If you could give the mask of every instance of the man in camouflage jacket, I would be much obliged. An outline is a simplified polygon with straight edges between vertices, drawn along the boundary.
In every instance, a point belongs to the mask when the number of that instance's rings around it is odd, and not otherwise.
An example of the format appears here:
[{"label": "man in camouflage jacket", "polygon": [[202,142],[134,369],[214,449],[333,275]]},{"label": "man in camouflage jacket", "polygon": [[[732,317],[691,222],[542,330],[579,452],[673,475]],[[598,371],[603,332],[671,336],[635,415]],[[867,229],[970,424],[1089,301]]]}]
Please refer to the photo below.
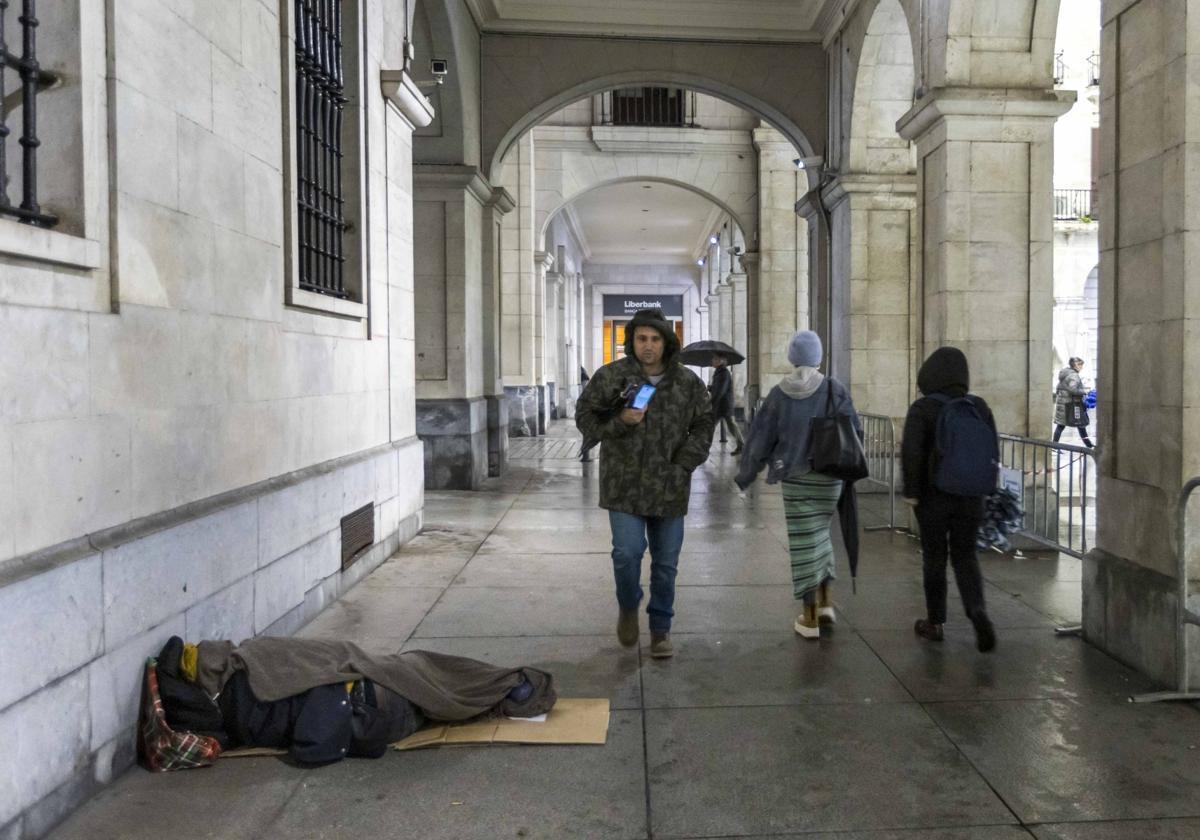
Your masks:
[{"label": "man in camouflage jacket", "polygon": [[[597,370],[576,404],[576,423],[586,439],[601,441],[600,507],[608,509],[613,542],[612,554],[619,607],[618,638],[627,647],[638,641],[638,606],[644,594],[639,582],[642,558],[648,543],[651,554],[651,589],[648,609],[652,657],[670,657],[673,652],[669,637],[673,608],[675,579],[689,497],[692,471],[707,460],[715,425],[706,388],[698,377],[678,362],[679,345],[672,326],[656,308],[637,313],[626,328],[625,357]],[[627,407],[628,397],[646,382],[658,388],[643,412]]]}]

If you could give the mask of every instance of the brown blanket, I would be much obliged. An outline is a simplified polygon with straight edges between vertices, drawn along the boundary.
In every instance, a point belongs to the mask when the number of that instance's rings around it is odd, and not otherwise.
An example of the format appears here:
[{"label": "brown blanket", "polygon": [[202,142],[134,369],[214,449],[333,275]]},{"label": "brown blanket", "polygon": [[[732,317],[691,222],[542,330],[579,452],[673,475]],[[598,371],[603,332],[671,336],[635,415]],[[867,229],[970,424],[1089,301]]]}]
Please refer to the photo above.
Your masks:
[{"label": "brown blanket", "polygon": [[[538,669],[500,667],[470,659],[425,651],[416,651],[387,655],[368,654],[353,643],[333,640],[263,637],[246,641],[236,648],[229,642],[204,641],[199,644],[198,682],[211,694],[216,694],[236,670],[246,671],[251,690],[260,701],[271,702],[301,693],[316,686],[356,680],[364,677],[408,699],[430,719],[442,721],[462,721],[493,710],[516,718],[542,715],[553,707],[556,697],[551,675]],[[534,690],[524,702],[516,702],[506,696],[525,678],[532,684]]]}]

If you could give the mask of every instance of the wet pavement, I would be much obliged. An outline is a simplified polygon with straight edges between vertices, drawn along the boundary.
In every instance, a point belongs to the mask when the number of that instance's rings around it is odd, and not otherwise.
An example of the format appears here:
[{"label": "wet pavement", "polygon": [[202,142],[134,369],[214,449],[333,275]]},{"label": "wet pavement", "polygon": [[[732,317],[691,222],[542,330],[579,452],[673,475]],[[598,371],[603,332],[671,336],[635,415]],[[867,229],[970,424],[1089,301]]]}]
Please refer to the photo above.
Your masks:
[{"label": "wet pavement", "polygon": [[[1054,627],[1080,618],[1080,563],[1054,554],[983,557],[989,607],[1000,639],[995,653],[979,654],[953,589],[944,644],[921,643],[910,628],[923,611],[918,544],[900,532],[865,533],[857,595],[851,593],[844,564],[835,591],[839,623],[817,643],[796,637],[781,499],[764,484],[744,500],[731,487],[734,460],[715,443],[711,461],[697,472],[678,580],[673,660],[650,660],[644,613],[640,648],[624,649],[616,641],[607,516],[596,507],[599,464],[579,465],[570,431],[560,426],[548,440],[522,442],[510,472],[478,492],[429,492],[423,533],[306,627],[302,635],[350,638],[373,650],[427,649],[552,670],[561,696],[610,698],[613,712],[606,746],[468,747],[406,752],[303,771],[274,758],[230,759],[204,770],[155,775],[135,768],[113,783],[51,836],[62,838],[594,838],[798,838],[838,840],[1091,840],[1200,838],[1200,713],[1181,705],[1130,706],[1127,695],[1152,688],[1145,679],[1077,638],[1055,636]],[[877,524],[878,498],[863,498],[864,525]]]}]

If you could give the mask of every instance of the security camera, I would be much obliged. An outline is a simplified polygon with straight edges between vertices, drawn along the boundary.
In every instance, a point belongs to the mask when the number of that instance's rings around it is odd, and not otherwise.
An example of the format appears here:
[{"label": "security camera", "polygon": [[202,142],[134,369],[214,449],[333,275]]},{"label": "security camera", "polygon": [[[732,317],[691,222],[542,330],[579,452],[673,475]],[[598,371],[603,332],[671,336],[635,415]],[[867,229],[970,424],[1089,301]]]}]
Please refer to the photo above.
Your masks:
[{"label": "security camera", "polygon": [[442,84],[449,71],[447,60],[439,59],[432,59],[430,62],[430,71],[437,83]]}]

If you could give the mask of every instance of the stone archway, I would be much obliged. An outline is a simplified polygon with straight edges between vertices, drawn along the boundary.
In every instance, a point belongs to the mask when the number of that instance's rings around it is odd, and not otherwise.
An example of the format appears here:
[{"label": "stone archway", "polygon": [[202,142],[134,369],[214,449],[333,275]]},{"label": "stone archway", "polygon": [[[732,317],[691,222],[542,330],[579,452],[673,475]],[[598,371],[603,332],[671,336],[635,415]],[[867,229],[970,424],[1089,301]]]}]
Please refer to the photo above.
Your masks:
[{"label": "stone archway", "polygon": [[[539,203],[536,209],[536,244],[543,250],[546,231],[553,219],[569,205],[591,192],[618,184],[636,182],[659,183],[679,187],[704,198],[728,214],[743,232],[757,230],[757,209],[753,192],[747,195],[728,190],[729,180],[722,183],[713,183],[706,189],[692,182],[658,175],[652,156],[636,156],[634,172],[620,177],[603,177],[597,173],[595,178],[576,183],[579,187],[568,195],[554,194],[555,203],[546,209],[541,206],[541,200],[546,191],[539,189]],[[636,169],[646,168],[646,174],[640,174]]]},{"label": "stone archway", "polygon": [[822,151],[810,139],[825,137],[827,115],[825,94],[827,73],[824,51],[816,44],[774,45],[770,44],[672,43],[631,39],[613,43],[589,38],[487,35],[482,40],[483,156],[488,177],[494,178],[505,155],[517,139],[558,109],[587,96],[623,86],[650,84],[682,87],[731,102],[763,119],[783,134],[806,157]]}]

